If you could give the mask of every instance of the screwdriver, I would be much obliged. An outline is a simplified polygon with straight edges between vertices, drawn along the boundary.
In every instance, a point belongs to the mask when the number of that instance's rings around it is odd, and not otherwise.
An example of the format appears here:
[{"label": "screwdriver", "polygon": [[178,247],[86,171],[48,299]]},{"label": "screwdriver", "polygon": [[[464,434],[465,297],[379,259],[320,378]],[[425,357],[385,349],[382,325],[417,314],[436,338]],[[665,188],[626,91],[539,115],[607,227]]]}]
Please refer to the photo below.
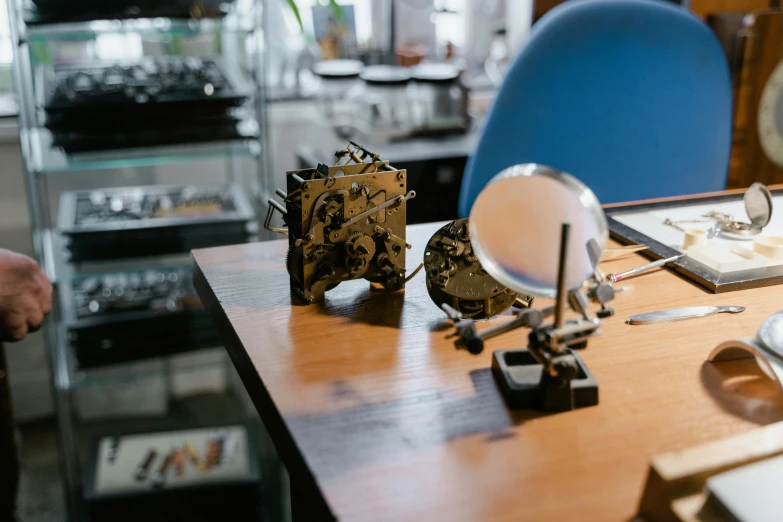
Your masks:
[{"label": "screwdriver", "polygon": [[616,274],[608,274],[607,279],[613,284],[624,279],[664,265],[670,262],[678,260],[685,256],[685,254],[679,254],[669,258],[661,259],[657,261],[646,264],[627,271]]}]

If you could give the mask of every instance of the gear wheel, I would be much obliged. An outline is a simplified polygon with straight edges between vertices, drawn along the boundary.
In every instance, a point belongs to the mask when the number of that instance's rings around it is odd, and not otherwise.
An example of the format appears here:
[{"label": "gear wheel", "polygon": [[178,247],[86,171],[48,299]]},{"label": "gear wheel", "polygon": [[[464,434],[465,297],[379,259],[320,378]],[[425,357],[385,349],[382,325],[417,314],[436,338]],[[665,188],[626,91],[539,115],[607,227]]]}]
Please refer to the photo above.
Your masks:
[{"label": "gear wheel", "polygon": [[302,246],[290,246],[286,254],[286,267],[290,277],[301,285],[302,283],[301,278],[302,278],[304,263],[304,254]]},{"label": "gear wheel", "polygon": [[345,244],[346,259],[345,257],[346,267],[354,274],[362,272],[366,270],[376,252],[376,247],[375,242],[372,237],[360,232],[354,232],[349,237]]},{"label": "gear wheel", "polygon": [[454,246],[444,249],[445,254],[452,258],[458,258],[462,256],[466,251],[466,244],[460,241],[455,241]]},{"label": "gear wheel", "polygon": [[466,242],[470,242],[470,236],[469,223],[467,219],[461,225],[458,230],[456,237],[460,240]]}]

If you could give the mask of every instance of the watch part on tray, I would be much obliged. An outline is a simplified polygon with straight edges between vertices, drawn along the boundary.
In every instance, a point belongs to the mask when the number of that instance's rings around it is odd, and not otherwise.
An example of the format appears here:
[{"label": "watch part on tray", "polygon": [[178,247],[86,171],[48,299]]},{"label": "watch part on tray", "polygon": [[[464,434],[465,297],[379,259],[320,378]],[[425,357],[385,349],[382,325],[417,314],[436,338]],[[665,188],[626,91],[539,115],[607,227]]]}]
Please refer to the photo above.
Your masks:
[{"label": "watch part on tray", "polygon": [[[83,496],[90,520],[116,520],[122,522],[145,520],[225,520],[226,506],[230,505],[231,517],[238,520],[258,520],[263,483],[260,469],[261,461],[258,444],[260,436],[256,422],[247,422],[169,431],[153,431],[141,433],[124,433],[116,435],[123,449],[116,461],[110,464],[108,456],[112,442],[109,437],[100,437],[92,443],[89,457],[83,468]],[[209,468],[200,464],[207,461],[210,448],[219,453]]]},{"label": "watch part on tray", "polygon": [[114,314],[135,310],[148,310],[158,312],[174,312],[186,309],[201,308],[202,306],[192,286],[192,277],[186,267],[170,270],[152,270],[111,274],[86,278],[74,285],[73,294],[76,317],[80,318]]},{"label": "watch part on tray", "polygon": [[236,210],[230,191],[223,187],[211,188],[184,187],[180,190],[151,193],[139,187],[120,192],[107,192],[100,190],[80,194],[77,198],[76,226],[88,226],[102,223],[120,221],[130,221],[168,217],[217,215],[223,212],[232,212]]},{"label": "watch part on tray", "polygon": [[435,304],[439,307],[444,303],[450,305],[465,318],[476,319],[484,319],[503,313],[516,303],[521,307],[529,307],[534,298],[527,296],[522,296],[500,284],[485,271],[474,254],[470,240],[469,219],[462,219],[445,225],[434,234],[427,245],[424,255],[424,265],[428,293]]},{"label": "watch part on tray", "polygon": [[258,138],[258,125],[244,106],[250,92],[220,57],[159,56],[133,61],[50,66],[42,69],[44,124],[52,133],[52,143],[67,153],[209,141],[222,141]]},{"label": "watch part on tray", "polygon": [[[394,168],[374,154],[352,142],[345,149],[337,152],[337,164],[330,167],[321,163],[317,168],[287,172],[287,193],[277,189],[276,194],[284,199],[285,206],[271,198],[265,226],[268,230],[287,234],[290,242],[285,262],[290,276],[292,296],[308,304],[323,301],[325,293],[344,281],[362,278],[381,285],[389,292],[404,288],[406,277],[405,250],[412,247],[406,241],[406,202],[416,196],[415,191],[406,192],[406,171]],[[276,229],[269,227],[275,210],[282,214],[286,229]]]},{"label": "watch part on tray", "polygon": [[64,192],[61,197],[58,224],[59,231],[64,236],[71,262],[79,262],[88,260],[161,255],[185,252],[192,249],[246,242],[257,231],[255,213],[245,193],[236,185],[213,187],[163,186],[129,187],[88,191]]}]

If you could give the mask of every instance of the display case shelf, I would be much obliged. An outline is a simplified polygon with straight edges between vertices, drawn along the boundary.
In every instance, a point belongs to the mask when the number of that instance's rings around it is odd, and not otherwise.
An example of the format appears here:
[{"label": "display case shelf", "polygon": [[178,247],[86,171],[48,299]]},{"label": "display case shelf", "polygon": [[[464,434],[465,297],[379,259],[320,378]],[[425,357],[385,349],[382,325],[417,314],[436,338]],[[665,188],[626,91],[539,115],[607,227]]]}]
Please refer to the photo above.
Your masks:
[{"label": "display case shelf", "polygon": [[61,391],[68,391],[103,386],[115,386],[125,384],[135,384],[167,377],[183,378],[190,374],[195,374],[218,368],[227,368],[230,363],[223,347],[206,348],[155,358],[148,358],[116,365],[86,369],[79,369],[72,351],[65,340],[67,336],[62,325],[62,330],[59,339],[63,340],[58,352],[57,368],[55,372],[57,388]]},{"label": "display case shelf", "polygon": [[[121,421],[131,432],[141,428],[145,415],[173,430],[188,422],[201,420],[195,409],[187,411],[187,418],[172,418],[171,402],[184,398],[232,394],[238,380],[223,349],[205,348],[219,343],[206,314],[191,302],[168,314],[135,309],[127,315],[113,315],[110,321],[84,322],[93,315],[75,316],[75,299],[68,297],[82,277],[173,268],[185,271],[192,261],[188,252],[169,254],[173,250],[191,248],[162,237],[157,251],[142,233],[147,250],[135,250],[131,240],[121,239],[124,249],[104,250],[102,255],[75,255],[69,249],[58,218],[65,193],[158,185],[210,187],[236,184],[250,200],[251,212],[245,222],[248,241],[258,237],[257,196],[273,191],[269,170],[265,75],[264,0],[234,0],[224,17],[196,19],[158,18],[115,19],[44,24],[30,18],[30,0],[9,0],[7,8],[14,59],[12,63],[24,173],[36,257],[57,291],[52,311],[43,328],[57,420],[68,521],[88,520],[83,493],[86,452],[77,451],[90,443],[93,427],[116,426],[108,420],[129,413]],[[145,113],[134,126],[122,111],[99,113],[123,127],[87,124],[78,116],[70,126],[46,113],[44,71],[66,64],[132,60],[169,56],[218,58],[244,98],[223,120],[195,104],[182,112],[191,123],[156,113],[167,129],[181,122],[176,138]],[[65,144],[70,151],[107,146],[147,144],[154,135],[161,145],[67,154],[59,145]],[[228,237],[212,228],[187,237],[213,247]],[[230,368],[228,386],[215,374]],[[219,120],[237,123],[229,129],[212,124]],[[139,335],[125,335],[125,328],[139,328]],[[175,145],[167,144],[187,137],[194,141]],[[214,381],[213,393],[200,391]],[[159,14],[166,7],[163,2],[154,5]],[[242,415],[249,413],[242,395]],[[75,262],[102,257],[112,259]]]},{"label": "display case shelf", "polygon": [[261,146],[257,139],[232,140],[113,150],[73,154],[67,154],[53,144],[52,132],[44,128],[35,128],[27,130],[19,130],[23,153],[27,156],[30,171],[37,175],[124,168],[146,167],[233,157],[258,157],[261,153]]},{"label": "display case shelf", "polygon": [[55,230],[46,229],[34,233],[34,238],[40,241],[44,254],[42,258],[42,266],[51,283],[55,285],[71,280],[75,277],[89,275],[98,275],[132,270],[136,270],[140,267],[149,268],[170,268],[190,265],[192,261],[188,252],[163,256],[138,257],[84,262],[76,264],[70,263],[66,257],[65,240],[62,235]]},{"label": "display case shelf", "polygon": [[13,11],[18,19],[15,26],[19,28],[19,41],[52,40],[69,41],[90,40],[104,34],[126,34],[182,36],[192,36],[202,34],[233,33],[247,33],[260,29],[257,21],[234,9],[220,17],[188,18],[149,17],[57,22],[39,21],[36,9],[25,5],[24,0],[12,0],[15,8]]}]

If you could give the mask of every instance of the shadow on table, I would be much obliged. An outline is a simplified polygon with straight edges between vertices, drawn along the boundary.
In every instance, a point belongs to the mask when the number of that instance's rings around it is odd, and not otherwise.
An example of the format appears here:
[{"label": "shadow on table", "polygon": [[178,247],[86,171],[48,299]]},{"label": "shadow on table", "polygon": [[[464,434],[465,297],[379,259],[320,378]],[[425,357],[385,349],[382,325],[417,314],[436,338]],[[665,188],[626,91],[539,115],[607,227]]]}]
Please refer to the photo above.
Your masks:
[{"label": "shadow on table", "polygon": [[701,368],[701,381],[705,388],[716,403],[727,412],[757,424],[763,425],[783,420],[783,394],[779,385],[766,376],[757,365],[754,359],[747,359],[734,361],[714,363],[705,362]]},{"label": "shadow on table", "polygon": [[387,293],[383,291],[367,290],[358,294],[352,292],[343,296],[338,293],[336,288],[332,293],[328,293],[325,302],[319,305],[319,310],[330,316],[347,318],[352,321],[373,326],[383,326],[395,328],[400,328],[403,315],[403,309],[406,304],[404,292]]},{"label": "shadow on table", "polygon": [[349,398],[358,405],[324,414],[287,416],[285,420],[319,479],[333,478],[347,472],[369,466],[378,461],[387,461],[397,455],[433,448],[459,438],[479,435],[484,444],[492,444],[518,436],[515,428],[528,420],[545,416],[538,412],[510,412],[496,385],[490,369],[486,368],[469,372],[475,394],[468,397],[454,395],[450,390],[436,389],[419,391],[386,401],[371,403],[361,402],[360,394],[351,390],[350,383],[340,382],[335,387],[336,398]]}]

